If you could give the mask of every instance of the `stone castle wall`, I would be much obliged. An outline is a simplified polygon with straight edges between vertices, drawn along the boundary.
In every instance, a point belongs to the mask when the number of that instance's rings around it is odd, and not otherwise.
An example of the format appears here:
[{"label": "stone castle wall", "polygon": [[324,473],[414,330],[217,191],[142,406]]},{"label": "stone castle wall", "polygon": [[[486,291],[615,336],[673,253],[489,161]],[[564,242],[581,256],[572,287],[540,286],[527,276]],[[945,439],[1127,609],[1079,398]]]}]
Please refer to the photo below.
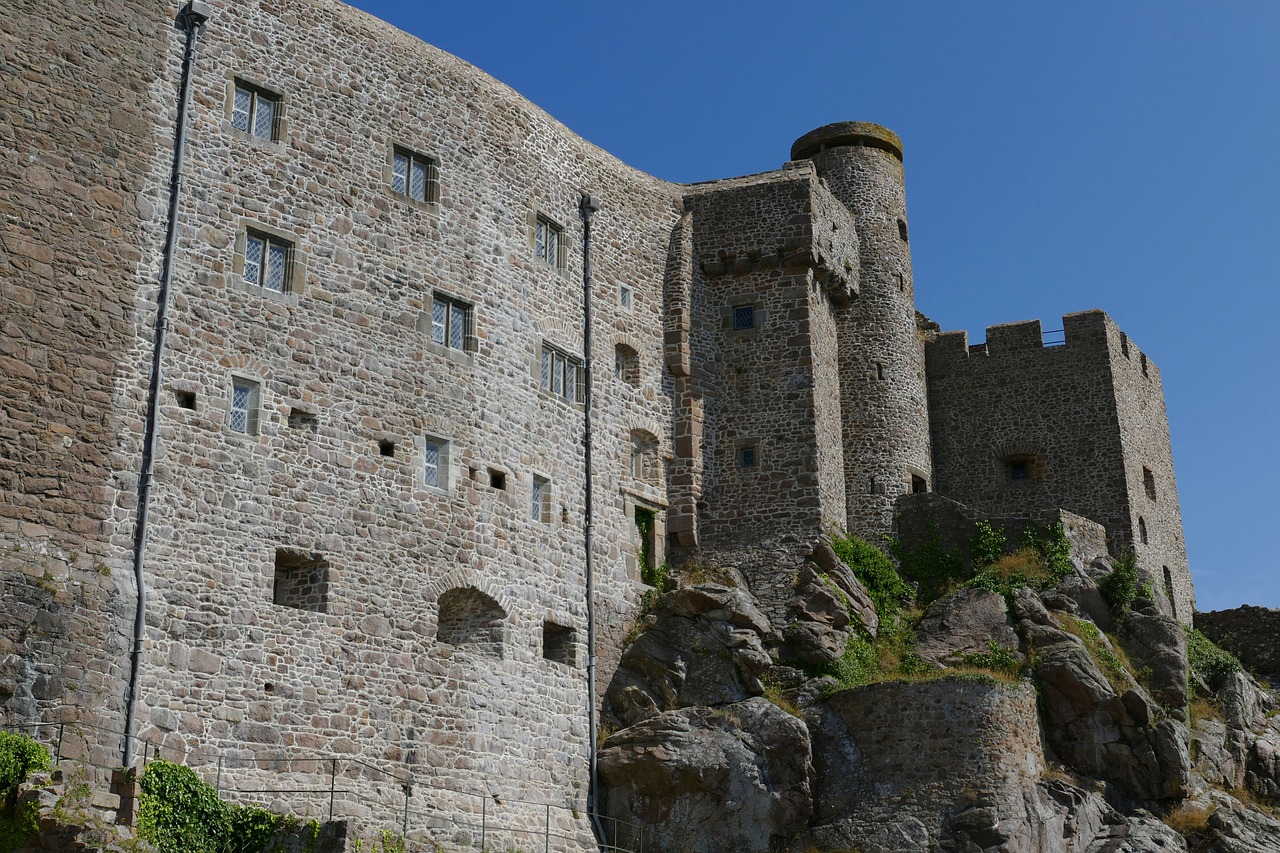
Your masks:
[{"label": "stone castle wall", "polygon": [[[303,753],[346,755],[402,769],[427,788],[482,791],[585,814],[589,737],[583,406],[575,393],[588,363],[593,384],[593,502],[598,685],[607,684],[640,603],[642,562],[667,553],[738,566],[775,620],[791,594],[793,575],[823,536],[837,526],[873,538],[889,532],[894,499],[933,482],[994,515],[1017,501],[991,480],[990,447],[965,444],[1004,401],[959,337],[943,335],[930,348],[929,381],[939,388],[927,410],[924,349],[914,310],[900,143],[885,129],[851,122],[805,136],[782,170],[693,186],[671,185],[627,167],[467,64],[333,0],[287,0],[261,7],[218,1],[201,33],[195,67],[159,404],[155,487],[145,564],[151,590],[142,653],[139,734],[176,757],[222,753],[253,765]],[[20,3],[0,25],[4,62],[21,70],[3,92],[0,283],[4,290],[0,553],[0,700],[10,721],[81,719],[122,727],[134,604],[131,551],[183,38],[173,6],[132,0],[100,11],[86,30],[82,5]],[[1135,470],[1100,471],[1101,462],[1149,460],[1161,504],[1145,517],[1159,543],[1181,541],[1167,435],[1141,429],[1141,417],[1164,417],[1157,372],[1151,384],[1115,385],[1134,412],[1099,451],[1091,432],[1117,423],[1115,395],[1091,404],[1045,458],[1080,457],[1041,488],[1018,493],[1038,510],[1062,507],[1128,531]],[[1059,419],[1065,399],[1093,400],[1116,359],[1083,314],[1057,361],[1070,388],[1026,398]],[[999,332],[989,340],[999,377],[1040,389],[1058,380],[1042,353],[1001,355]],[[592,224],[593,352],[582,352],[583,192],[602,202]],[[285,249],[289,264],[279,291],[251,278],[253,239]],[[236,127],[237,90],[274,105],[275,121],[264,134]],[[393,186],[397,156],[431,166],[432,188],[418,201]],[[1181,595],[1185,556],[1160,553]],[[750,306],[752,327],[734,329],[734,309]],[[1090,504],[1070,488],[1084,490],[1121,496]],[[472,799],[442,797],[439,808],[472,809]],[[103,762],[119,750],[118,738],[102,738]],[[457,325],[437,340],[437,316]],[[580,817],[562,830],[589,837]]]},{"label": "stone castle wall", "polygon": [[1280,684],[1280,650],[1275,639],[1280,635],[1280,609],[1251,606],[1244,606],[1233,609],[1194,614],[1194,626],[1216,643],[1236,655],[1242,663],[1254,672],[1267,678],[1274,684]]},{"label": "stone castle wall", "polygon": [[[1188,619],[1193,603],[1158,373],[1100,310],[1064,316],[1065,345],[1045,346],[1039,321],[989,327],[986,343],[970,347],[964,331],[939,334],[927,345],[930,410],[937,492],[991,516],[1035,516],[1059,507],[1105,525],[1114,551],[1133,547],[1146,579],[1165,587],[1180,619]],[[1157,500],[1151,500],[1144,484],[1144,467],[1154,479]]]}]

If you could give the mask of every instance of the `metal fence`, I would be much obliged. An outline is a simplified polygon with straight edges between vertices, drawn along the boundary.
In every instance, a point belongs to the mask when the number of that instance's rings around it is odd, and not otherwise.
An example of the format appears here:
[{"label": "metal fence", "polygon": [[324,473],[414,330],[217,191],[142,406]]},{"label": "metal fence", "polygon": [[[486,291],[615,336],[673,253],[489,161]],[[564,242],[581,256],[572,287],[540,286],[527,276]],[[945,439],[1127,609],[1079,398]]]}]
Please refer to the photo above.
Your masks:
[{"label": "metal fence", "polygon": [[[228,802],[256,805],[304,819],[346,820],[351,836],[376,836],[385,829],[405,840],[405,851],[504,851],[508,853],[567,853],[595,848],[620,853],[642,853],[651,833],[642,825],[601,816],[592,817],[573,806],[511,798],[500,792],[497,779],[485,782],[487,791],[468,791],[432,783],[403,765],[382,764],[349,755],[292,753],[286,757],[214,749],[190,750],[138,739],[143,772],[148,761],[162,759],[190,766]],[[67,760],[94,771],[100,784],[116,769],[103,755],[118,756],[120,751],[98,739],[105,735],[119,743],[125,733],[86,722],[5,724],[4,728],[31,733],[35,739],[48,745],[57,765]]]}]

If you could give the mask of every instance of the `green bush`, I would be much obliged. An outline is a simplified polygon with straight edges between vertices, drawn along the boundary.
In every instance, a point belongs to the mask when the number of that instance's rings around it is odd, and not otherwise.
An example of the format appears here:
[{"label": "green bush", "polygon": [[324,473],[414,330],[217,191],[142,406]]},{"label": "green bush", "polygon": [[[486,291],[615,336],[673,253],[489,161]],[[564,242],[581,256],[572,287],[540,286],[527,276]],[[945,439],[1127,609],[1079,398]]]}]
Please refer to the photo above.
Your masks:
[{"label": "green bush", "polygon": [[32,772],[48,770],[53,763],[47,749],[26,735],[14,732],[0,731],[0,797],[5,797]]},{"label": "green bush", "polygon": [[911,597],[913,591],[902,579],[885,553],[869,543],[856,537],[848,536],[832,537],[832,547],[836,553],[850,568],[866,590],[874,605],[881,623],[892,622],[900,610],[902,603]]},{"label": "green bush", "polygon": [[233,806],[222,801],[213,787],[201,780],[189,767],[160,760],[149,762],[141,779],[142,795],[137,827],[139,837],[153,844],[163,853],[261,853],[266,850],[282,820],[280,816],[256,806]]},{"label": "green bush", "polygon": [[1051,575],[1055,584],[1060,582],[1070,575],[1073,569],[1070,557],[1070,545],[1061,522],[1056,522],[1041,530],[1031,527],[1025,529],[1022,537],[1024,546],[1032,549],[1038,554],[1042,562]]},{"label": "green bush", "polygon": [[995,563],[1004,555],[1007,545],[1007,538],[1003,530],[993,528],[990,523],[984,520],[976,523],[974,534],[968,538],[967,543],[969,548],[972,568],[975,572],[979,572]]},{"label": "green bush", "polygon": [[1131,550],[1126,550],[1114,559],[1112,571],[1105,576],[1099,584],[1099,590],[1114,615],[1119,616],[1127,613],[1138,596],[1140,589],[1136,554]]},{"label": "green bush", "polygon": [[936,525],[930,520],[928,524],[929,535],[913,549],[908,549],[903,543],[891,540],[889,545],[901,568],[901,575],[917,583],[919,587],[918,596],[920,604],[926,604],[945,594],[960,580],[965,576],[965,566],[962,553],[946,551],[943,547]]},{"label": "green bush", "polygon": [[1230,653],[1218,646],[1198,629],[1187,628],[1188,663],[1193,674],[1199,676],[1207,684],[1216,689],[1225,677],[1242,669],[1240,661]]}]

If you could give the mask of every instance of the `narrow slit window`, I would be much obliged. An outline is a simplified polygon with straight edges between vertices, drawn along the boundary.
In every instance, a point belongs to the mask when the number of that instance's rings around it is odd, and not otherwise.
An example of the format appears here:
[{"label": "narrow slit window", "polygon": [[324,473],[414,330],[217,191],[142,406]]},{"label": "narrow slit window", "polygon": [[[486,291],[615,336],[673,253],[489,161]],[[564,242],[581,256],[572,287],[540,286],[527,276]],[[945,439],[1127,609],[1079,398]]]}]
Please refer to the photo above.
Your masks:
[{"label": "narrow slit window", "polygon": [[258,433],[259,384],[246,380],[237,378],[232,381],[230,412],[228,424],[232,432],[251,435]]},{"label": "narrow slit window", "polygon": [[532,486],[530,506],[530,520],[544,524],[550,524],[552,519],[552,497],[551,484],[548,479],[535,475],[532,482]]}]

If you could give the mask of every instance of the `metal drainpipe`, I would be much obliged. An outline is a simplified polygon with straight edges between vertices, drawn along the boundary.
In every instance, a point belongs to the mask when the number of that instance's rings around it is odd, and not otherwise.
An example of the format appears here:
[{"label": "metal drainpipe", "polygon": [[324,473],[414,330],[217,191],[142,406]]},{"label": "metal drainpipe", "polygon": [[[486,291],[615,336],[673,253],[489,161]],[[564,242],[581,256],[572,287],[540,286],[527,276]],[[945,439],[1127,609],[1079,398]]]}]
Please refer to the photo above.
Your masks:
[{"label": "metal drainpipe", "polygon": [[177,17],[186,31],[169,191],[168,215],[160,281],[156,298],[157,306],[140,476],[138,486],[137,511],[133,542],[134,572],[137,590],[128,697],[126,707],[123,767],[131,767],[136,749],[134,730],[146,620],[147,590],[144,570],[157,434],[159,395],[162,382],[162,360],[168,328],[168,310],[182,181],[182,173],[191,95],[191,79],[195,64],[197,43],[201,30],[213,11],[207,3],[189,0]]},{"label": "metal drainpipe", "polygon": [[598,729],[596,715],[596,663],[593,541],[594,521],[592,490],[592,427],[591,420],[593,393],[591,328],[592,324],[591,297],[591,228],[593,216],[600,209],[600,201],[593,196],[582,194],[580,201],[580,214],[583,221],[583,335],[584,369],[584,492],[585,514],[584,537],[587,617],[587,671],[588,689],[589,763],[588,809],[598,840],[603,844],[606,839],[599,818],[596,799],[598,791],[597,754]]}]

